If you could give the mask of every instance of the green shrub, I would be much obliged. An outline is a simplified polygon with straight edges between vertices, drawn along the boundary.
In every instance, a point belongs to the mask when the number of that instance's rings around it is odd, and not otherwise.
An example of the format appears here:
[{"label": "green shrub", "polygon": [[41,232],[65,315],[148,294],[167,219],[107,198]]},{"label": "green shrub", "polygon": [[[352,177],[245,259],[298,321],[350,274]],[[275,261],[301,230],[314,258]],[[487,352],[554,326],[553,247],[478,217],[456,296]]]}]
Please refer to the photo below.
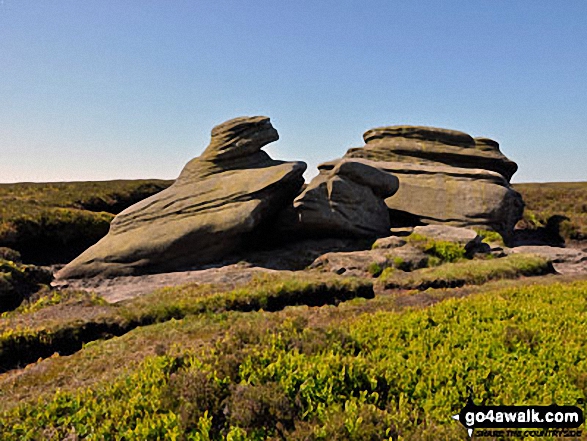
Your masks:
[{"label": "green shrub", "polygon": [[441,260],[443,262],[454,262],[466,257],[466,251],[464,247],[453,242],[435,240],[413,232],[411,235],[407,237],[407,241],[413,245],[421,249],[426,253]]},{"label": "green shrub", "polygon": [[459,245],[452,242],[440,241],[432,241],[432,243],[429,243],[427,248],[425,251],[429,254],[434,257],[438,257],[441,261],[446,262],[455,262],[464,258],[466,253],[465,247]]},{"label": "green shrub", "polygon": [[397,433],[395,429],[393,420],[387,411],[379,409],[376,405],[362,403],[358,400],[349,400],[342,406],[335,406],[324,416],[324,421],[302,422],[297,423],[295,431],[288,433],[286,438],[295,441],[319,440],[330,441],[344,441],[348,440],[359,441],[368,441],[393,440],[397,439]]},{"label": "green shrub", "polygon": [[293,430],[296,412],[294,403],[287,395],[283,387],[278,382],[268,382],[261,384],[239,384],[233,385],[230,395],[226,402],[225,412],[228,424],[245,430],[253,438],[259,438],[263,439],[267,436],[278,432],[283,434],[285,430]]},{"label": "green shrub", "polygon": [[181,369],[171,375],[167,384],[163,389],[162,396],[162,407],[177,414],[180,418],[182,431],[189,432],[197,429],[201,420],[211,418],[217,428],[222,425],[224,420],[223,403],[228,393],[225,382],[211,374],[197,368]]},{"label": "green shrub", "polygon": [[381,266],[376,262],[372,262],[368,267],[368,272],[374,277],[378,277],[381,273],[383,270]]}]

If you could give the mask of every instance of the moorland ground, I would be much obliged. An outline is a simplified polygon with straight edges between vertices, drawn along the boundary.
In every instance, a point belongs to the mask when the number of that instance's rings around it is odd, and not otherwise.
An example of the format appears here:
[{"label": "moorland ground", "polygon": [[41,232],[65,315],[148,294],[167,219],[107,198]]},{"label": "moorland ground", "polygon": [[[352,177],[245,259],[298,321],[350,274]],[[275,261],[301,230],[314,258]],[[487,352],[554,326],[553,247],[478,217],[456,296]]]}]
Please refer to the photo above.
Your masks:
[{"label": "moorland ground", "polygon": [[570,182],[568,183],[537,183],[513,184],[514,189],[521,193],[526,204],[523,221],[520,226],[528,228],[534,228],[547,227],[549,219],[555,216],[562,216],[569,219],[561,224],[561,233],[568,243],[587,241],[587,182]]},{"label": "moorland ground", "polygon": [[[349,439],[468,439],[465,429],[450,418],[463,407],[470,387],[478,404],[576,404],[587,398],[587,275],[563,276],[551,274],[548,262],[535,256],[512,255],[505,258],[470,260],[451,249],[431,267],[407,272],[390,269],[360,279],[317,272],[255,274],[238,286],[198,283],[163,288],[123,302],[109,303],[93,292],[69,290],[42,290],[0,319],[0,438],[9,440],[34,439]],[[106,224],[121,207],[109,208],[98,201],[115,201],[114,194],[130,194],[144,183],[118,183],[116,190],[105,184],[69,184],[68,196],[50,196],[54,184],[1,186],[0,245],[22,250],[25,263],[41,262],[32,249],[19,245],[27,236],[18,219],[34,219],[28,224],[34,237],[51,237],[55,231],[85,232],[84,216],[102,216]],[[562,233],[583,247],[587,183],[568,184],[517,184],[527,202],[529,227],[544,228],[552,215],[567,215],[569,228]],[[79,202],[90,200],[100,213]]]},{"label": "moorland ground", "polygon": [[49,264],[69,261],[108,232],[109,224],[114,215],[135,203],[169,186],[172,181],[154,180],[118,180],[112,181],[37,183],[0,184],[0,247],[7,247],[19,251],[25,261],[29,263]]}]

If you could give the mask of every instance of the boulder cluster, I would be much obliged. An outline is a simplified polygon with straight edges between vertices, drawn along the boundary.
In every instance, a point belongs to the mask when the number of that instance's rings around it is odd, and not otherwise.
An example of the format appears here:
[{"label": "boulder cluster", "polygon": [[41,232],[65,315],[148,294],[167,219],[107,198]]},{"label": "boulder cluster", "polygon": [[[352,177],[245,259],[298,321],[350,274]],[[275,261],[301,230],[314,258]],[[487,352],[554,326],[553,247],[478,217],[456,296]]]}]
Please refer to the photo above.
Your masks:
[{"label": "boulder cluster", "polygon": [[462,132],[427,127],[397,126],[370,129],[364,135],[365,147],[350,149],[342,158],[319,165],[319,175],[306,185],[303,178],[306,163],[273,160],[262,148],[280,137],[267,116],[234,118],[213,128],[210,143],[201,155],[188,163],[172,186],[126,209],[113,220],[108,234],[62,269],[56,276],[62,279],[100,276],[109,277],[175,271],[218,262],[250,244],[252,238],[278,243],[307,239],[348,238],[352,239],[381,238],[390,236],[392,228],[431,224],[484,228],[499,232],[507,240],[522,215],[524,205],[520,194],[510,187],[510,179],[518,167],[500,152],[498,142],[485,138],[474,138]]}]

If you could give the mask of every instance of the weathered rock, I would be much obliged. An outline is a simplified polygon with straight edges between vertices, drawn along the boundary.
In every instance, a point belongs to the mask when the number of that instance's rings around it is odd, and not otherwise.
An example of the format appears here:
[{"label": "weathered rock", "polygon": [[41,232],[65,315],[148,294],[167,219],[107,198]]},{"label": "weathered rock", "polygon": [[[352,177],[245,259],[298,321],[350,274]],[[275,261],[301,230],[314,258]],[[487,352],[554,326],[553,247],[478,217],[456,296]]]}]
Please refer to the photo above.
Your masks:
[{"label": "weathered rock", "polygon": [[540,256],[552,262],[554,269],[561,274],[587,274],[587,252],[574,248],[567,248],[543,245],[525,245],[512,248],[505,249],[506,254],[516,253],[533,254]]},{"label": "weathered rock", "polygon": [[369,274],[369,269],[372,265],[376,265],[379,270],[391,265],[384,253],[365,250],[366,251],[343,252],[330,252],[318,257],[310,266],[311,269],[319,269],[323,271],[336,273],[336,274],[348,276],[357,276],[362,277]]},{"label": "weathered rock", "polygon": [[366,144],[365,148],[350,149],[345,156],[350,157],[358,157],[388,162],[407,162],[419,164],[430,164],[434,165],[441,163],[451,166],[465,168],[482,169],[497,172],[509,181],[517,169],[517,164],[510,160],[501,153],[497,142],[486,138],[474,138],[463,132],[439,128],[416,126],[389,126],[369,130],[362,136]]},{"label": "weathered rock", "polygon": [[342,160],[329,169],[321,169],[319,175],[312,180],[301,194],[294,200],[293,207],[282,214],[280,221],[281,229],[308,236],[372,237],[388,235],[390,226],[389,212],[384,200],[398,190],[398,179],[391,174],[381,170],[369,161],[359,160]]},{"label": "weathered rock", "polygon": [[422,268],[428,266],[429,256],[419,249],[408,244],[400,247],[391,249],[381,248],[375,248],[370,250],[347,252],[329,252],[317,258],[309,267],[313,269],[319,269],[323,271],[333,272],[341,275],[365,277],[366,276],[377,276],[383,269],[392,267],[407,271]]},{"label": "weathered rock", "polygon": [[264,222],[269,220],[292,201],[304,182],[302,175],[306,167],[304,162],[287,162],[272,160],[261,148],[268,143],[278,139],[278,135],[267,117],[241,117],[226,122],[212,129],[212,140],[201,156],[190,161],[172,186],[126,209],[114,219],[107,235],[56,274],[60,279],[99,276],[117,276],[170,271],[212,263],[238,249],[246,237]]},{"label": "weathered rock", "polygon": [[[498,143],[487,138],[473,138],[465,133],[449,130],[415,126],[394,126],[371,129],[364,134],[366,145],[362,148],[349,149],[344,158],[364,158],[376,162],[376,166],[399,177],[400,185],[397,193],[385,201],[392,212],[392,222],[393,226],[438,223],[464,227],[473,226],[496,230],[507,240],[511,238],[514,226],[521,217],[524,205],[520,194],[511,188],[509,180],[517,169],[517,165],[500,152]],[[335,166],[335,161],[321,166],[327,169]]]},{"label": "weathered rock", "polygon": [[420,249],[409,244],[392,250],[385,255],[393,262],[393,266],[404,271],[411,271],[417,269],[423,268],[428,266],[430,256]]},{"label": "weathered rock", "polygon": [[407,242],[399,236],[390,236],[388,237],[380,238],[376,240],[373,244],[373,249],[391,249],[398,248],[404,246]]},{"label": "weathered rock", "polygon": [[413,233],[432,239],[440,241],[452,242],[462,246],[468,251],[477,248],[482,243],[482,237],[477,234],[474,230],[466,228],[462,228],[446,225],[427,225],[425,226],[419,226],[415,227]]},{"label": "weathered rock", "polygon": [[548,246],[542,245],[536,245],[534,246],[530,245],[528,246],[520,246],[508,249],[510,253],[535,254],[548,259],[554,263],[579,263],[587,261],[587,253],[579,249]]}]

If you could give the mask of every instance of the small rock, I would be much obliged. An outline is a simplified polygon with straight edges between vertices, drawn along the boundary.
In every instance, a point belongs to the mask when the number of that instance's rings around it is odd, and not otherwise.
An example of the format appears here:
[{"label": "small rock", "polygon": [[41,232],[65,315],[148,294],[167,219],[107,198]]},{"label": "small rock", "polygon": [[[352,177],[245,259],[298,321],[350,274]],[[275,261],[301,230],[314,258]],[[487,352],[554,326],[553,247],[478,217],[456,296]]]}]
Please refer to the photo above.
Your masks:
[{"label": "small rock", "polygon": [[587,252],[573,248],[566,248],[541,245],[527,245],[506,249],[505,250],[506,253],[519,253],[534,254],[542,257],[552,262],[554,268],[558,273],[571,275],[574,274],[587,274]]},{"label": "small rock", "polygon": [[372,247],[374,249],[391,249],[401,247],[403,246],[408,242],[400,237],[396,236],[390,236],[388,237],[380,238],[375,241]]},{"label": "small rock", "polygon": [[401,269],[405,271],[409,271],[427,266],[429,257],[422,250],[407,244],[401,247],[389,249],[381,248],[369,250],[349,252],[332,252],[319,256],[309,267],[348,276],[377,276],[377,274],[386,268],[393,267]]},{"label": "small rock", "polygon": [[479,247],[483,239],[474,230],[466,228],[455,227],[447,225],[427,225],[425,226],[418,226],[414,228],[414,234],[422,235],[431,239],[442,241],[453,242],[462,246],[468,251]]}]

